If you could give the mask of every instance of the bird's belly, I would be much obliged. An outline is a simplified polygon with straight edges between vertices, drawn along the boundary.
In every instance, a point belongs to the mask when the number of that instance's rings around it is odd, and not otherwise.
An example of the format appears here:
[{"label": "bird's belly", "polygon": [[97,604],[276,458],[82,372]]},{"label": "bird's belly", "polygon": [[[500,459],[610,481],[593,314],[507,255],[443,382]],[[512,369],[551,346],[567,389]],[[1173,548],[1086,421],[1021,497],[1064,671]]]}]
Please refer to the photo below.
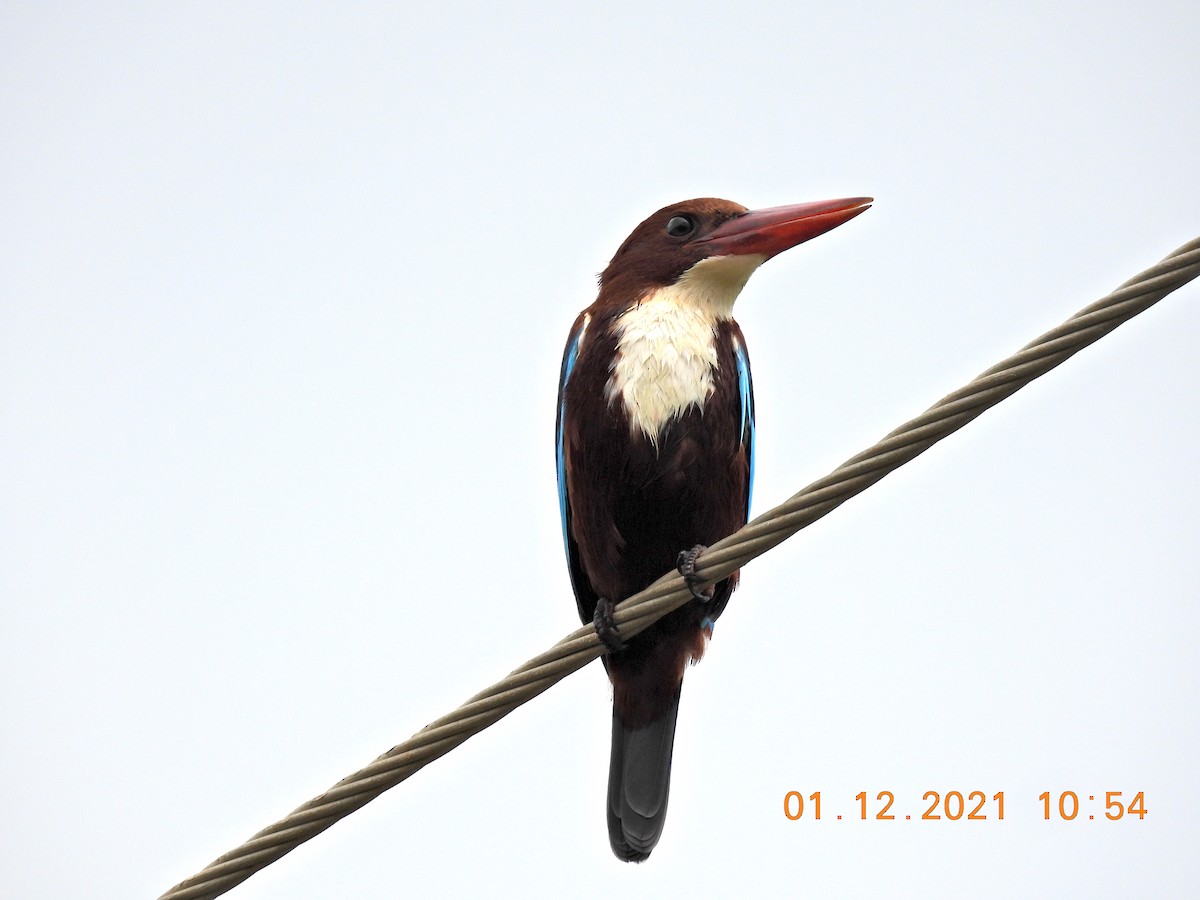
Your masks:
[{"label": "bird's belly", "polygon": [[625,477],[618,483],[614,505],[614,524],[622,542],[619,551],[623,596],[643,588],[675,565],[679,552],[700,544],[711,544],[740,527],[744,520],[745,492],[736,485],[729,449],[716,447],[705,427],[733,431],[733,423],[719,422],[720,416],[716,410],[694,407],[669,423],[659,434],[657,445],[639,434],[632,435],[624,464]]}]

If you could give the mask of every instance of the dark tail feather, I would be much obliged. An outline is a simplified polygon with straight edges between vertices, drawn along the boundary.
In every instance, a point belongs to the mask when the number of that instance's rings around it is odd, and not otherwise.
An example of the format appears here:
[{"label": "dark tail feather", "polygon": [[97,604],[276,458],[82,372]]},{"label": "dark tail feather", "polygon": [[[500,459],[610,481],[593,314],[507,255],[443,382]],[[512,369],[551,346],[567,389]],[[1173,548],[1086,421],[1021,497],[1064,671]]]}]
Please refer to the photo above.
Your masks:
[{"label": "dark tail feather", "polygon": [[639,862],[647,859],[662,834],[666,816],[675,728],[679,702],[678,693],[663,717],[643,728],[631,729],[620,722],[614,709],[608,797],[608,826],[611,846],[616,856],[625,861]]}]

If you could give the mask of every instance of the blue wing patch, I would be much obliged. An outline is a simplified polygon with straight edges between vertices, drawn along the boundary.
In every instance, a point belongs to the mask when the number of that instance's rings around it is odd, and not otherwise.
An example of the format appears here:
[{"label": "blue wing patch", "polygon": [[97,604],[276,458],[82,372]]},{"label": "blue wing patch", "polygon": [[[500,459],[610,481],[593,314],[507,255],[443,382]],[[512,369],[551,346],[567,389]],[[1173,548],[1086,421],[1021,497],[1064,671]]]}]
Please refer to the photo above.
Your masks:
[{"label": "blue wing patch", "polygon": [[565,457],[564,434],[565,404],[566,388],[576,362],[584,333],[590,317],[584,316],[577,327],[571,332],[564,354],[560,375],[556,429],[556,452],[557,474],[560,514],[563,532],[564,547],[569,563],[570,559],[567,487],[565,477]]},{"label": "blue wing patch", "polygon": [[[740,408],[740,440],[747,453],[748,461],[748,475],[746,497],[746,518],[749,519],[752,498],[755,468],[755,428],[753,390],[748,357],[740,336],[735,334],[732,341],[735,356]],[[708,633],[710,640],[715,626],[715,619],[705,616],[699,625]]]},{"label": "blue wing patch", "polygon": [[748,357],[741,340],[735,337],[733,343],[736,361],[741,415],[741,441],[746,448],[749,459],[749,475],[747,487],[746,514],[749,519],[755,472],[755,428],[753,390]]}]

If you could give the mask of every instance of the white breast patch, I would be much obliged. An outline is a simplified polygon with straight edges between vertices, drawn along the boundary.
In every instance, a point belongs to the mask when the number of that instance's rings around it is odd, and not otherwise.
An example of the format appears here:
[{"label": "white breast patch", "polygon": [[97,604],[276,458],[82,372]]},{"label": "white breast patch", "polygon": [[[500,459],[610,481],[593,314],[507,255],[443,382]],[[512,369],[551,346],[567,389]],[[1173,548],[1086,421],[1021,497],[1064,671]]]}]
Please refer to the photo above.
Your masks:
[{"label": "white breast patch", "polygon": [[625,313],[618,321],[618,355],[605,390],[610,404],[621,398],[633,430],[640,429],[655,445],[663,426],[693,405],[702,405],[713,390],[713,371],[717,365],[714,322],[698,310],[685,309],[660,294]]},{"label": "white breast patch", "polygon": [[763,260],[762,256],[712,257],[697,264],[673,285],[655,291],[616,319],[617,353],[606,388],[608,403],[622,402],[633,431],[640,429],[655,446],[664,427],[694,404],[701,407],[714,390],[714,373],[719,365],[715,345],[717,323],[730,318],[734,301],[752,272]]}]

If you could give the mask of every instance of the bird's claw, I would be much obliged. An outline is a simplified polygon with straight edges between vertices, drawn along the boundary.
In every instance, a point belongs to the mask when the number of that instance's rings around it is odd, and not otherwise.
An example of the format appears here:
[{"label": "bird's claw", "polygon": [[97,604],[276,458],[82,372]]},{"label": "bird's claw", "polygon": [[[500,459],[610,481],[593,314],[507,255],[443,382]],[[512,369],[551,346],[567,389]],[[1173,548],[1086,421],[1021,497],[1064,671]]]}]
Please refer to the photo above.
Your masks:
[{"label": "bird's claw", "polygon": [[597,603],[593,618],[594,627],[597,635],[610,654],[618,653],[625,649],[626,643],[621,637],[613,616],[614,604],[608,598],[600,597]]},{"label": "bird's claw", "polygon": [[707,550],[706,546],[698,544],[688,550],[680,552],[677,559],[677,569],[683,577],[693,597],[702,602],[708,602],[713,598],[715,591],[714,586],[710,585],[702,591],[699,586],[705,583],[704,579],[698,577],[696,573],[696,563],[700,555]]}]

